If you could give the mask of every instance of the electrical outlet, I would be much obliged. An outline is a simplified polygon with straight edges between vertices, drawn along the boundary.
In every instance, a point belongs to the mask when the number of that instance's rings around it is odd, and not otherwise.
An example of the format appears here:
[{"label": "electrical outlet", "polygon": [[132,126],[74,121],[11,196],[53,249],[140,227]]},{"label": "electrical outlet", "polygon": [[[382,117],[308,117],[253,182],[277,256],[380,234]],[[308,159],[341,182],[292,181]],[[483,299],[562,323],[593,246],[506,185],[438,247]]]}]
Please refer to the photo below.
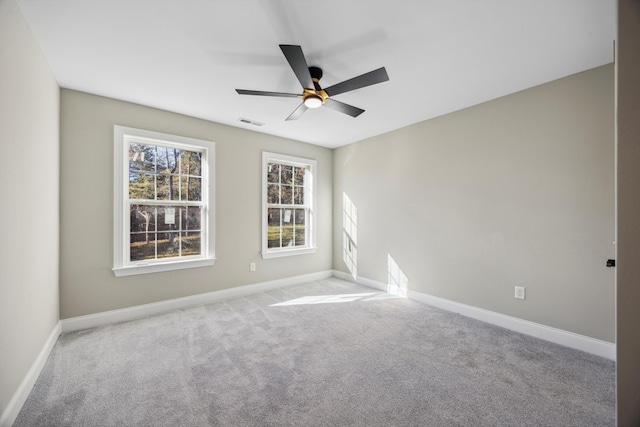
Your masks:
[{"label": "electrical outlet", "polygon": [[251,272],[254,272],[256,269],[256,265],[253,261],[251,264],[250,262],[250,267],[249,267]]},{"label": "electrical outlet", "polygon": [[515,298],[518,299],[525,299],[525,287],[515,286]]}]

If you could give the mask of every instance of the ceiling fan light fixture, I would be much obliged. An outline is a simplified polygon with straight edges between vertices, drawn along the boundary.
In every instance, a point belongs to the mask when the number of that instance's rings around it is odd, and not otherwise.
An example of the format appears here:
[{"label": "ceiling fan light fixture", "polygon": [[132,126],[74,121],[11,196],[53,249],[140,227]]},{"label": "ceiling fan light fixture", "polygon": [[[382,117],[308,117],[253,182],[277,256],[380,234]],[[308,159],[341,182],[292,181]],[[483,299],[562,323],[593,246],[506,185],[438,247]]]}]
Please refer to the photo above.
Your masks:
[{"label": "ceiling fan light fixture", "polygon": [[309,108],[317,108],[321,106],[323,102],[321,97],[317,95],[310,95],[306,97],[305,96],[304,102],[305,106]]}]

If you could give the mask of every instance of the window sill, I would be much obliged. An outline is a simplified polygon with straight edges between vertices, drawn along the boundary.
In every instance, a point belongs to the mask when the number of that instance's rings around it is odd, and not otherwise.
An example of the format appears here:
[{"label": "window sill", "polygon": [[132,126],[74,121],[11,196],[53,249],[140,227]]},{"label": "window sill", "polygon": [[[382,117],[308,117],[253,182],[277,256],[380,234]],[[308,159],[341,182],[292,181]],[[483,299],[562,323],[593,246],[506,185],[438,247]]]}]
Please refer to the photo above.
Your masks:
[{"label": "window sill", "polygon": [[139,264],[122,267],[115,267],[112,269],[116,277],[119,277],[135,275],[169,271],[202,267],[214,265],[215,258],[205,258],[207,259],[187,260],[158,263]]},{"label": "window sill", "polygon": [[311,254],[316,252],[317,248],[314,247],[308,248],[292,249],[288,249],[280,250],[276,251],[262,252],[262,259],[278,258],[282,257],[298,255]]}]

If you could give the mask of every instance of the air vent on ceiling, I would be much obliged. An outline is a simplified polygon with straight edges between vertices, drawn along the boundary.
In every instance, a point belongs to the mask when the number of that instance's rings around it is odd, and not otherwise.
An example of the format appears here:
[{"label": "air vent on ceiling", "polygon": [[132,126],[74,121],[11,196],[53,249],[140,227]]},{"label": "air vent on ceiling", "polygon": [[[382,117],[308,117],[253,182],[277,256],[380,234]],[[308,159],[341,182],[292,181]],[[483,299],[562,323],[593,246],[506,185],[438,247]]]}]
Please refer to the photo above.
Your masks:
[{"label": "air vent on ceiling", "polygon": [[256,126],[262,126],[265,124],[260,122],[240,117],[238,120],[239,122]]}]

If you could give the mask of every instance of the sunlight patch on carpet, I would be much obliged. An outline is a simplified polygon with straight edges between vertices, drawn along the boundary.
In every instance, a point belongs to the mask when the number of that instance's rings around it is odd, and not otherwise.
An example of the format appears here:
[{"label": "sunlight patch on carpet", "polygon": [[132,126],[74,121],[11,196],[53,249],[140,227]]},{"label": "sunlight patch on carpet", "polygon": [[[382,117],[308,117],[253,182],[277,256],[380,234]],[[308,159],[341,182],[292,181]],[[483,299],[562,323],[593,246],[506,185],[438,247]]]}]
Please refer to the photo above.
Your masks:
[{"label": "sunlight patch on carpet", "polygon": [[271,306],[309,305],[314,304],[322,304],[345,303],[356,301],[370,301],[390,299],[398,298],[397,296],[381,293],[372,292],[374,293],[341,294],[329,295],[306,296],[270,305]]}]

